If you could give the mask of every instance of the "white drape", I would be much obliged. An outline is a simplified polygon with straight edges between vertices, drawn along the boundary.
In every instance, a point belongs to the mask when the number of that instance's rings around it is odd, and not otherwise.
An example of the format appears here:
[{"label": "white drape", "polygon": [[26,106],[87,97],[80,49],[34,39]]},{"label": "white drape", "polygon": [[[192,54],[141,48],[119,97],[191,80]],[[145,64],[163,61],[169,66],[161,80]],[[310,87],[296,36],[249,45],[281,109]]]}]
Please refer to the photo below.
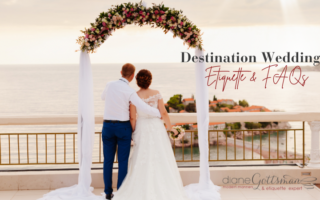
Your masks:
[{"label": "white drape", "polygon": [[105,199],[101,196],[97,196],[92,193],[93,189],[94,188],[90,187],[92,181],[91,176],[92,154],[93,150],[94,138],[94,127],[95,123],[94,118],[93,86],[92,73],[90,59],[88,52],[81,52],[80,57],[79,82],[79,98],[78,121],[78,151],[79,169],[79,173],[78,184],[73,186],[59,189],[53,191],[45,195],[40,200],[98,200]]},{"label": "white drape", "polygon": [[[198,136],[200,156],[200,172],[199,183],[189,185],[185,187],[186,191],[188,195],[191,200],[216,200],[220,199],[220,195],[218,192],[220,187],[214,185],[210,179],[210,175],[208,157],[209,146],[208,145],[208,133],[209,117],[208,90],[205,77],[206,75],[205,67],[205,63],[198,62],[195,66],[196,84],[196,102],[197,116],[198,132]],[[204,55],[203,51],[197,48],[196,48],[195,52],[195,56],[199,57]]]}]

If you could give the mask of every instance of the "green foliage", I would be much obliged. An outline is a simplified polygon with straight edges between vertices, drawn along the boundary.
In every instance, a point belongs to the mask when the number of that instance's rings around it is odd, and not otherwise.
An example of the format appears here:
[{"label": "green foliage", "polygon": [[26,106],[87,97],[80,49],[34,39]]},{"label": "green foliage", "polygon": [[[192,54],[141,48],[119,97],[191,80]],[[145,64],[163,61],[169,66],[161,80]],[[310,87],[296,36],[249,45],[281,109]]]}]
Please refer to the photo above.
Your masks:
[{"label": "green foliage", "polygon": [[245,127],[248,129],[258,129],[262,127],[261,123],[257,122],[258,123],[254,122],[245,122]]},{"label": "green foliage", "polygon": [[188,124],[184,124],[186,125],[182,125],[181,127],[186,130],[190,130],[190,125]]},{"label": "green foliage", "polygon": [[266,128],[269,124],[271,127],[271,122],[258,122],[260,123],[262,128]]},{"label": "green foliage", "polygon": [[219,107],[215,107],[213,111],[216,112],[221,112]]},{"label": "green foliage", "polygon": [[217,99],[215,95],[214,94],[213,101],[217,101]]},{"label": "green foliage", "polygon": [[188,139],[183,139],[185,140],[181,140],[179,141],[183,144],[185,144],[189,143],[189,140]]},{"label": "green foliage", "polygon": [[196,107],[194,103],[189,103],[185,108],[186,111],[189,112],[196,112]]},{"label": "green foliage", "polygon": [[178,107],[178,111],[184,110],[185,108],[186,107],[182,104],[178,104],[177,107]]},{"label": "green foliage", "polygon": [[170,98],[168,102],[167,101],[168,106],[180,111],[181,110],[185,109],[184,108],[184,106],[181,101],[182,97],[182,95],[181,94],[177,94],[171,97]]},{"label": "green foliage", "polygon": [[226,131],[223,131],[223,132],[226,137],[231,137],[231,135],[228,130],[228,128],[226,128],[222,129]]},{"label": "green foliage", "polygon": [[239,100],[239,105],[243,107],[249,107],[249,103],[245,100],[241,100],[243,101]]},{"label": "green foliage", "polygon": [[194,134],[194,139],[197,140],[198,138],[198,131],[195,131]]},{"label": "green foliage", "polygon": [[222,107],[226,107],[230,109],[233,109],[234,106],[233,105],[225,104],[220,104],[221,109]]},{"label": "green foliage", "polygon": [[233,130],[237,130],[241,129],[241,123],[240,122],[237,122],[233,123],[226,123],[226,127],[230,127],[232,131]]},{"label": "green foliage", "polygon": [[169,113],[169,107],[167,106],[165,106],[166,111]]}]

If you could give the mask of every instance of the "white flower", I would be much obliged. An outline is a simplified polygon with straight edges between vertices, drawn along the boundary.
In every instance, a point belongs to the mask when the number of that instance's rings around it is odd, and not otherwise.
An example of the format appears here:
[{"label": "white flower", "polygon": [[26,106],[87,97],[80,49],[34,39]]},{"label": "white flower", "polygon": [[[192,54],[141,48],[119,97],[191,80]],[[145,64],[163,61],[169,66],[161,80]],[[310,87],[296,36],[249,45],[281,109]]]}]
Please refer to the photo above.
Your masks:
[{"label": "white flower", "polygon": [[143,7],[142,5],[141,10],[144,10],[144,6]]},{"label": "white flower", "polygon": [[153,13],[152,9],[150,12],[151,13]]},{"label": "white flower", "polygon": [[184,31],[181,27],[180,31],[183,32]]},{"label": "white flower", "polygon": [[128,11],[129,11],[129,8],[125,9]]},{"label": "white flower", "polygon": [[165,11],[166,14],[168,14],[168,11]]},{"label": "white flower", "polygon": [[128,19],[127,18],[127,22],[130,22],[132,20]]}]

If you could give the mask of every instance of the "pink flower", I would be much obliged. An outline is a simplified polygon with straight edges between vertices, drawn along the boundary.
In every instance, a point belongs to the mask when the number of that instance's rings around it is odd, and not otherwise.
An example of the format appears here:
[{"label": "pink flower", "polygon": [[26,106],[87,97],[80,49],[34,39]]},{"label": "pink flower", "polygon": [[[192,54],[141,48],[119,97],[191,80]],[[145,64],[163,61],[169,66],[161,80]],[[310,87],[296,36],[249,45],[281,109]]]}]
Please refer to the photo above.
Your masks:
[{"label": "pink flower", "polygon": [[199,36],[197,35],[193,36],[196,38]]},{"label": "pink flower", "polygon": [[103,21],[102,24],[105,28],[106,24],[105,21],[104,23]]},{"label": "pink flower", "polygon": [[127,10],[124,10],[125,15],[127,12]]},{"label": "pink flower", "polygon": [[175,19],[172,15],[171,20],[174,21],[175,21]]},{"label": "pink flower", "polygon": [[129,10],[134,11],[134,9],[132,8]]},{"label": "pink flower", "polygon": [[161,10],[160,13],[162,14],[166,13],[165,12]]},{"label": "pink flower", "polygon": [[159,12],[157,9],[154,13],[157,15]]},{"label": "pink flower", "polygon": [[89,38],[92,38],[92,35],[89,35]]},{"label": "pink flower", "polygon": [[181,27],[183,24],[182,20],[180,23]]},{"label": "pink flower", "polygon": [[152,21],[152,19],[149,20]]},{"label": "pink flower", "polygon": [[143,11],[139,11],[139,14],[142,15],[143,13]]},{"label": "pink flower", "polygon": [[150,13],[147,13],[148,16]]},{"label": "pink flower", "polygon": [[104,37],[104,34],[102,34],[101,37]]},{"label": "pink flower", "polygon": [[162,22],[163,19],[160,17],[157,19],[157,22]]},{"label": "pink flower", "polygon": [[183,36],[183,33],[178,33],[182,36]]},{"label": "pink flower", "polygon": [[191,27],[187,28],[190,30],[188,31],[191,31]]},{"label": "pink flower", "polygon": [[189,41],[188,39],[188,43],[191,43],[190,39]]},{"label": "pink flower", "polygon": [[90,36],[87,34],[85,34],[85,38],[88,38]]},{"label": "pink flower", "polygon": [[111,15],[109,12],[108,14],[109,18]]},{"label": "pink flower", "polygon": [[174,29],[174,26],[172,26],[171,29]]},{"label": "pink flower", "polygon": [[128,19],[131,15],[131,13],[129,13],[125,16],[127,16]]},{"label": "pink flower", "polygon": [[95,31],[95,28],[91,28],[91,31]]}]

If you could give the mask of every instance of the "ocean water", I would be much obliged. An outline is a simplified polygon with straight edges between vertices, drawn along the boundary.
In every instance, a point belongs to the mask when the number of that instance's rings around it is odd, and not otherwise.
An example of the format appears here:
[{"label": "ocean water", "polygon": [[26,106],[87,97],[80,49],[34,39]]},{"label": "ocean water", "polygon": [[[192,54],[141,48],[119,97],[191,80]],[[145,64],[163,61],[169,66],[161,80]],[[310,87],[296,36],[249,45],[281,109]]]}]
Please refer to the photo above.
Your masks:
[{"label": "ocean water", "polygon": [[[52,115],[77,114],[78,104],[78,65],[2,65],[0,68],[0,116],[33,115]],[[304,86],[298,84],[292,85],[287,78],[282,86],[282,79],[275,85],[270,78],[265,89],[265,79],[267,75],[267,70],[261,70],[269,64],[221,64],[221,70],[229,70],[230,72],[222,74],[232,76],[233,72],[241,68],[252,72],[243,73],[248,77],[239,83],[237,90],[235,87],[235,82],[227,82],[226,87],[223,92],[223,82],[219,81],[216,89],[213,83],[209,88],[209,98],[212,99],[214,94],[218,99],[234,99],[235,101],[246,99],[250,105],[261,105],[266,107],[271,110],[279,110],[288,112],[303,111],[315,111],[320,112],[320,93],[318,88],[320,84],[320,72],[302,72],[307,77],[309,77]],[[190,63],[180,63],[176,64],[164,63],[156,63],[145,64],[133,63],[136,67],[138,72],[141,69],[149,69],[153,75],[153,80],[151,88],[159,90],[166,102],[173,94],[181,94],[185,97],[189,97],[196,92],[195,85],[194,64]],[[104,104],[100,97],[105,85],[108,81],[120,79],[121,64],[92,64],[94,87],[94,107],[96,115],[103,115]],[[65,125],[35,126],[31,125],[29,126],[0,126],[0,133],[24,133],[47,132],[76,132],[77,125]],[[306,153],[310,152],[310,128],[306,124]],[[292,128],[301,128],[301,122],[291,122]],[[254,71],[257,78],[255,82],[249,80]],[[276,68],[270,70],[270,77],[277,73]],[[137,90],[138,88],[133,80],[129,85]],[[96,131],[101,131],[101,125],[96,125]],[[297,138],[297,144],[303,142]],[[299,77],[298,71],[294,77]],[[214,65],[207,64],[207,68]],[[279,64],[279,68],[285,66]],[[214,80],[213,77],[210,82]]]}]

